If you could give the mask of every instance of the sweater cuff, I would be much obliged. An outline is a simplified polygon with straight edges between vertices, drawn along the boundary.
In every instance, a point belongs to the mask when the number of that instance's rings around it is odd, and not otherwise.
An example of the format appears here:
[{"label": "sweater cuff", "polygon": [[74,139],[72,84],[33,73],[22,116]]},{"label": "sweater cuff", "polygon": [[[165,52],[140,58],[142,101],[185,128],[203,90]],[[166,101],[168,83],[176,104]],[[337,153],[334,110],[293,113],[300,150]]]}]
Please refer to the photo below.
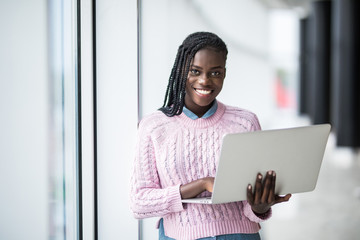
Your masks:
[{"label": "sweater cuff", "polygon": [[271,208],[265,213],[260,215],[260,216],[255,214],[252,209],[250,204],[248,202],[244,202],[244,213],[245,215],[250,221],[255,222],[257,223],[262,222],[268,219],[272,216],[272,208]]},{"label": "sweater cuff", "polygon": [[178,212],[183,210],[184,209],[183,207],[180,191],[180,184],[168,188],[168,194],[169,208],[170,212]]}]

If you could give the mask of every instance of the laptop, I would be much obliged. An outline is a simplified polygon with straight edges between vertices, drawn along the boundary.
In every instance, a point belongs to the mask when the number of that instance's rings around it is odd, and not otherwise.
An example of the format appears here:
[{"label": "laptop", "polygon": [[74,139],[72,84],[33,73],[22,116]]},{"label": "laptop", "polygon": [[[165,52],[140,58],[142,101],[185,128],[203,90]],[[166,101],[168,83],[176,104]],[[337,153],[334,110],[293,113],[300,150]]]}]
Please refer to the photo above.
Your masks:
[{"label": "laptop", "polygon": [[254,186],[257,174],[260,172],[265,176],[267,171],[272,170],[276,171],[276,179],[275,194],[282,195],[313,191],[315,189],[329,134],[331,128],[330,124],[321,124],[308,126],[283,129],[267,130],[252,132],[229,134],[225,135],[223,139],[213,190],[212,197],[202,198],[182,199],[183,203],[217,204],[245,200],[247,199],[247,187],[249,183]]}]

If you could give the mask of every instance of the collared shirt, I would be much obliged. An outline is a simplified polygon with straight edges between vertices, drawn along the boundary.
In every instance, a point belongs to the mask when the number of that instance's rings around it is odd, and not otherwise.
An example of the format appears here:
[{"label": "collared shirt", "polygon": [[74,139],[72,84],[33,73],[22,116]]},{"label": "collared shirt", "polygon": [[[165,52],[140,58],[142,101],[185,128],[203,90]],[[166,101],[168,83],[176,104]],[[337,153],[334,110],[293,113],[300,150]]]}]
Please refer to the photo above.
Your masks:
[{"label": "collared shirt", "polygon": [[[216,98],[213,102],[212,106],[210,108],[201,118],[205,119],[210,117],[211,116],[216,112],[218,105],[217,100],[216,102]],[[190,110],[184,105],[183,110],[183,111],[185,115],[193,120],[195,120],[199,118],[199,117]]]}]

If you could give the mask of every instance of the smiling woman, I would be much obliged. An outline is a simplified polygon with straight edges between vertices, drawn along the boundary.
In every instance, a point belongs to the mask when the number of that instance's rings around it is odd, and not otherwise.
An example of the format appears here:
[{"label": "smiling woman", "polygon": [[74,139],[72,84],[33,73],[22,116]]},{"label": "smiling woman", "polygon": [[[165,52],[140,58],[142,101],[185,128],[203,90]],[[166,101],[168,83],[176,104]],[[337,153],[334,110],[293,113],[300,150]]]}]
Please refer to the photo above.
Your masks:
[{"label": "smiling woman", "polygon": [[186,84],[185,106],[199,117],[202,117],[207,111],[210,107],[212,102],[213,102],[220,92],[222,88],[226,70],[225,66],[226,58],[224,53],[211,48],[205,48],[200,50],[195,54],[193,62],[191,63],[191,67]]},{"label": "smiling woman", "polygon": [[[168,116],[172,116],[181,114],[184,103],[184,96],[189,108],[200,107],[198,114],[204,114],[206,110],[210,108],[209,104],[214,100],[221,90],[224,77],[225,79],[225,64],[228,51],[224,42],[215,34],[207,32],[197,32],[188,36],[179,47],[175,62],[171,72],[163,106],[160,110]],[[191,87],[194,83],[199,91],[195,91],[199,97],[203,96],[206,101],[198,106],[196,106],[192,103],[195,99],[190,100],[188,97],[194,93]],[[212,90],[211,96],[208,96],[204,90]],[[221,81],[221,86],[213,89],[209,88],[209,86],[214,87],[219,85]]]},{"label": "smiling woman", "polygon": [[271,215],[271,206],[289,200],[290,196],[280,197],[275,195],[275,172],[269,171],[264,178],[261,174],[254,176],[256,180],[255,187],[250,186],[242,191],[248,191],[248,201],[241,201],[221,204],[207,205],[188,203],[183,203],[181,200],[196,197],[207,197],[211,195],[223,136],[228,133],[235,133],[261,130],[256,114],[246,110],[226,105],[215,99],[221,91],[226,73],[226,65],[227,48],[224,42],[215,34],[208,32],[196,32],[188,36],[180,46],[171,72],[163,106],[160,110],[145,117],[140,121],[133,174],[131,180],[131,208],[135,217],[139,219],[154,217],[161,217],[159,224],[159,239],[207,239],[214,236],[219,236],[215,239],[259,239],[260,222],[268,219]]}]

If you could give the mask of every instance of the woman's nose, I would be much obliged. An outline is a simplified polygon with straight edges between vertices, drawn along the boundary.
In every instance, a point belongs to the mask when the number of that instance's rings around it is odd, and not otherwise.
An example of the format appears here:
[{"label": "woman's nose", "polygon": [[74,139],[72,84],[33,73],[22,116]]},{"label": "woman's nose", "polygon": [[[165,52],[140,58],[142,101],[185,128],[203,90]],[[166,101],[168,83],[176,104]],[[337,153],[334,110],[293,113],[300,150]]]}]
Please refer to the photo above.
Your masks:
[{"label": "woman's nose", "polygon": [[201,74],[198,81],[200,82],[198,83],[205,84],[209,82],[209,79],[207,75],[203,74],[202,76]]}]

